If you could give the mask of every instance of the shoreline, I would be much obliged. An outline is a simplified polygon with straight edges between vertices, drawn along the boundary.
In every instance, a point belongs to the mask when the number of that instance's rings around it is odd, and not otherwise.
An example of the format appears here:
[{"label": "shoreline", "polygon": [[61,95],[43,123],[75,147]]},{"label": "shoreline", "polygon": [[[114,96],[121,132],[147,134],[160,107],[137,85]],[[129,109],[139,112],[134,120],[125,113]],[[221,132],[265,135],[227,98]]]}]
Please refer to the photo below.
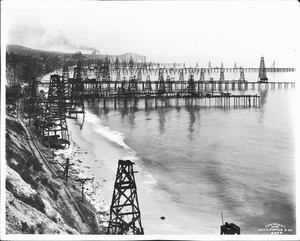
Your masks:
[{"label": "shoreline", "polygon": [[[65,153],[71,155],[74,161],[78,162],[76,169],[77,173],[89,175],[95,175],[94,185],[98,185],[100,187],[90,185],[86,191],[95,205],[99,205],[102,210],[109,210],[117,168],[118,160],[123,158],[132,158],[135,163],[134,170],[139,172],[135,176],[138,191],[138,197],[141,213],[142,225],[146,234],[160,235],[171,234],[181,234],[185,233],[194,234],[215,234],[219,231],[220,215],[219,210],[224,210],[225,201],[216,203],[217,198],[210,199],[204,198],[202,203],[208,203],[208,206],[216,205],[216,211],[213,210],[208,216],[204,207],[199,207],[197,212],[188,212],[179,205],[176,201],[176,197],[172,196],[156,183],[156,180],[161,181],[159,176],[154,176],[158,173],[153,172],[152,174],[147,172],[147,164],[142,155],[138,153],[125,143],[125,139],[121,123],[117,127],[120,132],[111,130],[109,126],[115,126],[110,122],[106,122],[105,115],[98,115],[97,106],[86,106],[86,111],[84,125],[81,126],[83,120],[79,118],[78,120],[68,119],[69,132],[74,149],[65,150]],[[215,179],[214,170],[217,170],[214,164],[211,168],[210,178],[214,181],[212,187],[219,188]],[[230,221],[234,219],[235,215],[225,214]],[[239,197],[242,201],[245,196],[234,193],[231,195]],[[245,220],[240,218],[240,224],[245,226]],[[198,224],[192,228],[189,224],[193,222]],[[227,180],[231,180],[230,176],[221,176]],[[185,190],[180,190],[179,195],[185,194]],[[163,216],[167,218],[164,221],[159,218]],[[204,194],[207,193],[207,189],[202,189]],[[168,182],[165,187],[173,184]],[[249,214],[246,209],[244,214]],[[203,218],[198,214],[203,214]],[[253,225],[253,230],[257,227]],[[230,155],[236,155],[236,152]],[[199,191],[199,197],[202,192]],[[96,179],[101,182],[97,183]],[[108,134],[116,134],[111,136]],[[260,219],[259,222],[264,222]]]},{"label": "shoreline", "polygon": [[[70,163],[76,164],[71,167],[71,179],[79,176],[83,177],[94,178],[94,182],[88,181],[85,186],[85,194],[88,198],[93,206],[100,212],[106,212],[106,215],[100,215],[101,221],[109,221],[109,209],[111,204],[118,163],[118,159],[128,159],[134,162],[135,179],[136,181],[138,198],[141,215],[142,225],[146,234],[157,235],[173,235],[182,234],[181,227],[177,227],[178,216],[184,217],[184,211],[179,209],[176,203],[172,202],[171,198],[157,188],[157,182],[154,176],[143,169],[141,158],[135,151],[124,142],[124,137],[118,132],[111,130],[107,126],[103,126],[100,119],[95,114],[91,114],[86,108],[84,124],[81,127],[81,117],[77,120],[71,119],[67,119],[68,126],[71,145],[69,149],[56,151],[63,164],[63,158],[70,157]],[[183,224],[189,220],[181,219]],[[190,230],[193,234],[196,231]],[[108,135],[113,133],[113,137]],[[165,216],[165,220],[160,218]],[[120,139],[114,138],[115,137],[120,137]]]},{"label": "shoreline", "polygon": [[114,173],[108,168],[106,166],[103,160],[97,157],[93,150],[93,146],[80,132],[77,120],[67,119],[69,134],[71,143],[69,149],[59,150],[54,151],[56,155],[55,159],[63,165],[67,156],[70,160],[70,179],[83,178],[93,178],[94,180],[86,182],[84,186],[84,191],[85,197],[95,208],[99,212],[104,212],[109,213],[109,209],[111,198],[112,190],[109,190],[110,182],[114,177]]}]

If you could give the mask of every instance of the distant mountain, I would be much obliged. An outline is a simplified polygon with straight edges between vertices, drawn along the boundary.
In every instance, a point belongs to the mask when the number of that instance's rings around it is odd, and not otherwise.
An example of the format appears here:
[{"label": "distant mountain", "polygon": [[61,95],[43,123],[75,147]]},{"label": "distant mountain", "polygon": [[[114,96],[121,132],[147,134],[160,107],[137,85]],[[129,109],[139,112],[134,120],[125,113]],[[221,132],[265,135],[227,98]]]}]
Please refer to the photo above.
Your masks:
[{"label": "distant mountain", "polygon": [[125,54],[114,56],[117,57],[118,57],[120,61],[123,60],[129,61],[130,57],[132,57],[134,61],[140,62],[145,61],[146,61],[146,56],[141,55],[134,53],[125,53]]},{"label": "distant mountain", "polygon": [[[20,54],[27,54],[38,55],[42,53],[61,56],[62,55],[72,55],[76,53],[67,53],[55,51],[38,50],[19,45],[6,45],[6,51],[8,52],[12,52]],[[117,56],[118,57],[120,61],[124,60],[128,61],[132,55],[133,60],[139,62],[145,61],[146,57],[145,56],[134,53],[124,53],[126,54],[116,55],[107,55],[108,56],[111,60],[115,60]],[[102,58],[106,56],[106,55],[98,55],[100,54],[83,54],[88,58],[94,58],[101,57]]]}]

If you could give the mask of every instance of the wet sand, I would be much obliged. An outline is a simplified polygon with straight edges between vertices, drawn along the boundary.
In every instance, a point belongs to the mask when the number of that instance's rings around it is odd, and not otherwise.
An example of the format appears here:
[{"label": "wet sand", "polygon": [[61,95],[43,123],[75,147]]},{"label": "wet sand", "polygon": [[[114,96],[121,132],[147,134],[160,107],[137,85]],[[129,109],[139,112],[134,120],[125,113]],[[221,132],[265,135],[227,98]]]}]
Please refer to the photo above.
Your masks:
[{"label": "wet sand", "polygon": [[[73,164],[70,169],[71,179],[82,178],[94,178],[94,181],[87,181],[85,185],[85,193],[86,197],[95,207],[99,211],[101,220],[109,221],[109,208],[111,204],[118,163],[119,159],[128,159],[134,162],[135,177],[137,188],[139,204],[141,212],[142,224],[146,234],[172,234],[176,233],[176,229],[172,221],[179,212],[171,212],[177,208],[165,203],[163,210],[156,201],[156,199],[164,199],[163,196],[153,196],[153,187],[157,184],[152,176],[140,167],[138,154],[124,143],[124,138],[120,134],[103,127],[95,115],[90,114],[87,110],[84,121],[80,116],[77,120],[71,119],[67,119],[69,133],[71,144],[69,149],[56,151],[56,160],[63,164],[66,157],[70,158],[70,163]],[[162,216],[166,219],[161,219]]]}]

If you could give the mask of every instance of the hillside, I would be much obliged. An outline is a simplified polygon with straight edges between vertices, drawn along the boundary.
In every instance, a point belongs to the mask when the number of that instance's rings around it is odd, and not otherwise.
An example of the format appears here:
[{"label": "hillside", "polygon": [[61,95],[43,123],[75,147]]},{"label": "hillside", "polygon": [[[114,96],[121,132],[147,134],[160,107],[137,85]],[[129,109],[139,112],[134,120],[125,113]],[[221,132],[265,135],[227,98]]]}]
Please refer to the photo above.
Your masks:
[{"label": "hillside", "polygon": [[[59,170],[55,176],[48,169],[44,162],[38,157],[37,152],[31,144],[28,138],[29,133],[22,123],[12,115],[8,114],[6,120],[6,234],[78,234],[82,233],[93,234],[105,234],[105,229],[100,221],[100,214],[96,212],[92,205],[87,202],[83,203],[80,202],[80,187],[62,180]],[[83,216],[83,218],[74,206],[74,199],[76,204]]]},{"label": "hillside", "polygon": [[[38,50],[19,45],[6,45],[6,50],[8,53],[12,52],[20,54],[40,55],[41,54],[57,55],[61,57],[65,55],[70,56],[73,54],[71,53],[66,53],[55,51]],[[116,55],[108,55],[111,59],[116,59],[116,57],[118,57],[120,61],[125,60],[125,61],[129,61],[131,55],[134,60],[134,61],[141,62],[146,60],[146,56],[141,55],[136,53],[124,53],[126,54]],[[83,55],[90,59],[99,58],[103,58],[107,55],[104,54],[85,54]]]},{"label": "hillside", "polygon": [[24,46],[18,45],[6,45],[6,51],[10,53],[11,52],[17,53],[20,54],[27,54],[38,55],[42,53],[46,54],[57,55],[62,55],[69,54],[71,53],[65,53],[54,51],[39,50],[30,48]]}]

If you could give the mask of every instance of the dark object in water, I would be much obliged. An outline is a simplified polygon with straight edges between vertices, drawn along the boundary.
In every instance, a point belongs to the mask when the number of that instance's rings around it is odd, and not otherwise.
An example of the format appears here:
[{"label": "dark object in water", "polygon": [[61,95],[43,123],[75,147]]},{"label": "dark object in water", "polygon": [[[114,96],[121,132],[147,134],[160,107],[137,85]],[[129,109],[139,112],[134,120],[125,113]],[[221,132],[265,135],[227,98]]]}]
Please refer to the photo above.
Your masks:
[{"label": "dark object in water", "polygon": [[225,224],[220,226],[221,230],[221,235],[233,235],[235,234],[240,235],[240,227],[239,227],[233,223],[228,224],[230,223],[225,222]]},{"label": "dark object in water", "polygon": [[159,218],[161,218],[161,220],[165,220],[165,217],[163,216]]}]

